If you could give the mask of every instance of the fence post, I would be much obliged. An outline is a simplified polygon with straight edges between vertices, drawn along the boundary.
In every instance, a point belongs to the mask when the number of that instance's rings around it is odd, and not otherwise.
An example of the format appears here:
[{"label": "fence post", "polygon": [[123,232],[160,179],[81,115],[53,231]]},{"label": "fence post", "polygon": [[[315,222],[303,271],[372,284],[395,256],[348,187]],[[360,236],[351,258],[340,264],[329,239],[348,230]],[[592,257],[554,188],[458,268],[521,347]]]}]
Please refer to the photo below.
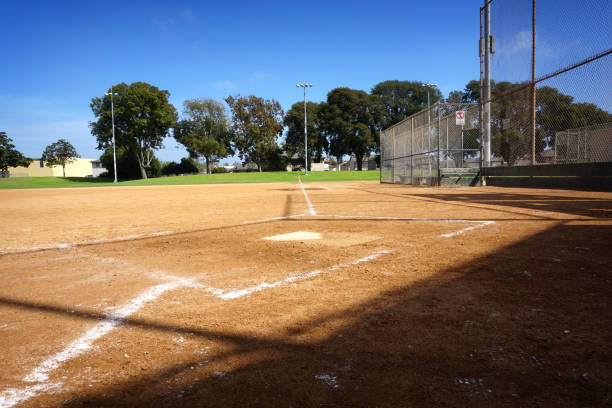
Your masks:
[{"label": "fence post", "polygon": [[414,118],[412,116],[411,121],[410,142],[410,153],[411,151],[410,160],[410,164],[411,174],[410,172],[411,178],[411,185],[414,185],[414,172],[413,159],[414,155],[413,142]]},{"label": "fence post", "polygon": [[438,181],[437,183],[439,187],[441,184],[440,161],[440,143],[441,121],[441,111],[440,102],[438,102],[438,117],[437,138],[437,172]]},{"label": "fence post", "polygon": [[485,45],[484,56],[484,82],[483,86],[484,92],[483,98],[484,98],[483,130],[484,150],[484,163],[485,167],[489,167],[491,158],[491,131],[490,127],[491,117],[491,105],[490,101],[491,97],[490,80],[490,50],[491,46],[490,39],[490,0],[485,0],[484,12],[484,41]]},{"label": "fence post", "polygon": [[535,75],[536,53],[536,0],[532,0],[532,49],[531,72],[531,119],[530,123],[531,143],[531,165],[535,165],[536,159],[536,90]]}]

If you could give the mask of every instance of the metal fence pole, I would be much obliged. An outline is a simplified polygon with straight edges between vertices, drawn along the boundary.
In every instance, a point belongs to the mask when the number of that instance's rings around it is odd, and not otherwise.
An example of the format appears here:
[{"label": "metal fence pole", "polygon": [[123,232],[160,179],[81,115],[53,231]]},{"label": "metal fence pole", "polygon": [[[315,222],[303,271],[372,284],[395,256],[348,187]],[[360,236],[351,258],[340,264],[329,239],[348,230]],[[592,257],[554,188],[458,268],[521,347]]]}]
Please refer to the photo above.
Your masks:
[{"label": "metal fence pole", "polygon": [[532,0],[532,49],[531,72],[531,113],[530,123],[531,143],[531,165],[535,165],[536,161],[536,88],[535,75],[536,53],[536,0]]},{"label": "metal fence pole", "polygon": [[491,129],[490,125],[491,111],[491,105],[490,101],[491,97],[490,80],[490,52],[491,48],[490,37],[490,0],[485,0],[485,4],[484,9],[485,13],[484,24],[484,41],[485,45],[484,56],[484,98],[483,133],[484,145],[484,166],[489,168],[491,159]]},{"label": "metal fence pole", "polygon": [[410,143],[410,151],[411,153],[410,157],[411,179],[411,184],[414,185],[414,167],[413,163],[414,151],[413,130],[414,132],[414,118],[411,118],[411,122]]},{"label": "metal fence pole", "polygon": [[449,154],[450,149],[449,148],[449,119],[447,116],[446,121],[446,146],[445,161],[448,162],[448,160],[447,158]]},{"label": "metal fence pole", "polygon": [[440,163],[440,143],[441,121],[441,113],[440,102],[438,102],[438,119],[437,140],[437,176],[438,178],[437,183],[439,187],[441,184]]}]

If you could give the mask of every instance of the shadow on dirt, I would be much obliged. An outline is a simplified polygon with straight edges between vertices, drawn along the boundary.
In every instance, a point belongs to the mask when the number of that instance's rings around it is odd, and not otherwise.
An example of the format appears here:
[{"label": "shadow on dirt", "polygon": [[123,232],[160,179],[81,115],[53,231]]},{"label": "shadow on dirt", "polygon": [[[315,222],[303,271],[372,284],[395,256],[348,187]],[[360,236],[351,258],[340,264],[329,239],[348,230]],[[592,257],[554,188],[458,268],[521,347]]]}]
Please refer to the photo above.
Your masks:
[{"label": "shadow on dirt", "polygon": [[[435,202],[444,202],[450,205],[462,206],[518,214],[523,214],[509,208],[554,212],[599,218],[612,218],[612,200],[590,197],[579,198],[574,196],[551,195],[528,193],[523,194],[517,193],[503,193],[499,192],[489,193],[472,190],[465,194],[459,194],[455,192],[451,194],[417,192],[412,189],[400,188],[395,192],[382,191],[360,188],[352,188],[357,190],[375,194],[399,198],[421,200]],[[556,218],[541,214],[530,214],[543,219],[552,219]],[[496,209],[483,205],[506,206],[508,210]]]},{"label": "shadow on dirt", "polygon": [[532,210],[556,212],[598,218],[612,218],[612,200],[586,197],[581,198],[549,195],[519,194],[509,194],[497,193],[493,194],[481,193],[472,193],[464,195],[456,194],[416,194],[421,197],[450,202],[461,203],[507,206]]},{"label": "shadow on dirt", "polygon": [[[140,375],[127,382],[89,392],[84,390],[66,406],[142,407],[263,406],[305,407],[326,406],[569,406],[608,406],[612,400],[612,306],[612,256],[609,251],[612,229],[608,226],[560,225],[467,263],[442,271],[434,277],[381,294],[376,299],[288,329],[272,338],[163,325],[128,318],[123,324],[172,334],[184,332],[194,336],[231,345],[230,351],[210,358],[208,363],[221,360],[228,369],[222,374],[193,380],[188,388],[171,388],[175,376],[190,375],[190,367],[201,361],[196,360]],[[332,321],[346,323],[322,340],[300,343],[294,336],[325,327]],[[73,310],[0,298],[0,304],[74,316]],[[80,317],[99,320],[105,316],[82,311]]]}]

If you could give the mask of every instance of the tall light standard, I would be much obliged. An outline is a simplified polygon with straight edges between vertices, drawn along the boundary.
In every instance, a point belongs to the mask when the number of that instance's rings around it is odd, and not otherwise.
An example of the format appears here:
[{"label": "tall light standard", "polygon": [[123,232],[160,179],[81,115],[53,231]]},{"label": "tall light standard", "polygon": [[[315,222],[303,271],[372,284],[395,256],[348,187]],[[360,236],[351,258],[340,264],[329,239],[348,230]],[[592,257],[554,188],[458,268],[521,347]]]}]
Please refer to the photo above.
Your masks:
[{"label": "tall light standard", "polygon": [[307,144],[307,121],[306,100],[306,89],[307,87],[311,87],[314,85],[310,84],[309,84],[304,81],[304,83],[298,84],[296,84],[296,87],[302,87],[304,90],[304,121],[305,145],[304,149],[305,153],[305,174],[307,177],[308,173],[308,168],[307,163],[308,165]]},{"label": "tall light standard", "polygon": [[110,95],[111,99],[112,132],[113,152],[114,175],[114,183],[117,183],[117,177],[116,154],[115,137],[114,114],[114,109],[113,96],[118,96],[118,94],[113,92],[112,85],[109,93],[105,93],[106,96]]}]

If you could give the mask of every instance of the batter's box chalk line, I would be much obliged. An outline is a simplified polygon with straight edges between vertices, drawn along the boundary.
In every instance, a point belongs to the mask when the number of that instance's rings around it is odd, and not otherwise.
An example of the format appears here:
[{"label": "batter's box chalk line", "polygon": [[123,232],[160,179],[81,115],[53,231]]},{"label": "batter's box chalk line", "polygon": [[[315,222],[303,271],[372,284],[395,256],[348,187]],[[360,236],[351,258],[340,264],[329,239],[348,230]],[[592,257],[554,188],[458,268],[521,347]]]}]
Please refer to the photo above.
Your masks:
[{"label": "batter's box chalk line", "polygon": [[284,279],[270,283],[264,282],[258,285],[242,289],[221,290],[198,283],[195,278],[183,278],[157,273],[153,276],[169,281],[169,282],[154,286],[146,290],[132,300],[118,308],[105,319],[92,327],[83,335],[69,344],[65,349],[47,358],[32,371],[24,377],[23,382],[30,384],[23,387],[6,389],[0,395],[0,408],[9,408],[26,401],[38,395],[61,390],[63,383],[51,381],[49,377],[51,372],[59,368],[66,362],[87,352],[92,349],[93,343],[111,332],[127,318],[167,292],[183,288],[191,288],[200,289],[214,296],[224,300],[232,300],[268,289],[290,284],[354,265],[374,260],[383,255],[392,252],[388,250],[381,250],[367,256],[352,261],[313,271],[294,274]]}]

